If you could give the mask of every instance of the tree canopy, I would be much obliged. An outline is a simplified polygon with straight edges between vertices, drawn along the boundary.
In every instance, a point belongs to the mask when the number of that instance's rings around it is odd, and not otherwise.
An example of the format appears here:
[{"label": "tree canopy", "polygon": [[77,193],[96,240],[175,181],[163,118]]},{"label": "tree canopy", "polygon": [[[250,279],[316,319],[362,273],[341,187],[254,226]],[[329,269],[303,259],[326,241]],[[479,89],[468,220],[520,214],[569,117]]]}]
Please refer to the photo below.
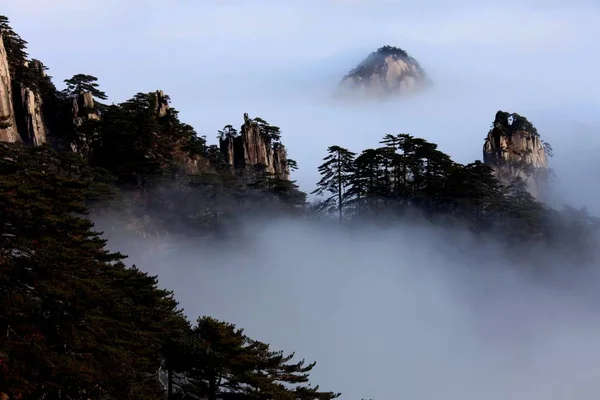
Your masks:
[{"label": "tree canopy", "polygon": [[[267,344],[249,338],[231,325],[208,317],[200,318],[193,329],[170,291],[159,288],[157,278],[123,263],[125,256],[105,250],[106,241],[93,231],[93,223],[86,218],[85,196],[96,183],[88,178],[83,162],[78,164],[47,146],[27,147],[21,144],[0,144],[0,203],[3,207],[0,240],[0,329],[7,334],[0,337],[0,392],[28,399],[52,398],[161,399],[165,396],[159,373],[165,368],[168,372],[169,397],[192,399],[197,392],[208,398],[246,398],[250,394],[259,399],[333,399],[337,395],[306,384],[314,364],[289,363],[293,356],[270,350]],[[184,375],[186,384],[180,384]]]},{"label": "tree canopy", "polygon": [[87,92],[91,93],[93,97],[104,100],[108,98],[106,94],[103,91],[99,90],[98,78],[90,75],[84,74],[75,74],[72,78],[64,80],[66,86],[65,93],[70,96],[79,94]]}]

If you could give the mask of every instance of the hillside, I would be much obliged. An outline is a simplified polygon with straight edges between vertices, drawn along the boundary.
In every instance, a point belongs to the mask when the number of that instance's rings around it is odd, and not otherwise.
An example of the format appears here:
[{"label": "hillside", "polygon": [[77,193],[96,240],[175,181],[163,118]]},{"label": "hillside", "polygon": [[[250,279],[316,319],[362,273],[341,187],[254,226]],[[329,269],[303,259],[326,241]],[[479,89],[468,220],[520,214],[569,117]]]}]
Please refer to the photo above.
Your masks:
[{"label": "hillside", "polygon": [[[42,62],[28,57],[25,41],[10,28],[8,18],[0,16],[0,305],[0,400],[235,399],[327,400],[340,397],[337,389],[321,388],[310,377],[316,363],[295,359],[295,353],[275,350],[267,343],[251,338],[236,325],[204,315],[190,322],[171,291],[160,288],[158,278],[124,262],[126,255],[108,251],[106,239],[94,229],[94,218],[117,214],[111,228],[142,240],[150,235],[176,234],[195,242],[221,243],[226,251],[234,252],[229,243],[254,243],[256,232],[275,221],[301,221],[350,232],[368,227],[384,234],[392,226],[436,228],[469,237],[475,245],[492,242],[514,265],[543,273],[547,260],[576,269],[596,265],[600,220],[583,210],[556,210],[539,201],[526,180],[530,168],[547,170],[550,145],[544,145],[534,125],[518,114],[498,111],[484,146],[484,160],[461,165],[428,140],[403,133],[383,135],[379,146],[355,152],[335,143],[326,148],[315,192],[320,200],[312,204],[291,178],[297,166],[282,143],[285,130],[259,117],[244,114],[240,126],[228,123],[217,133],[218,144],[212,144],[182,120],[164,92],[137,93],[120,104],[103,104],[107,97],[96,77],[82,72],[65,81],[65,90],[57,89]],[[416,62],[402,51],[385,47],[365,62],[350,77],[384,76],[378,69],[382,58],[386,64],[406,62],[414,79],[426,76]],[[253,232],[240,230],[242,222],[252,220]],[[307,298],[312,288],[297,288]],[[481,265],[485,265],[488,254],[481,254]]]}]

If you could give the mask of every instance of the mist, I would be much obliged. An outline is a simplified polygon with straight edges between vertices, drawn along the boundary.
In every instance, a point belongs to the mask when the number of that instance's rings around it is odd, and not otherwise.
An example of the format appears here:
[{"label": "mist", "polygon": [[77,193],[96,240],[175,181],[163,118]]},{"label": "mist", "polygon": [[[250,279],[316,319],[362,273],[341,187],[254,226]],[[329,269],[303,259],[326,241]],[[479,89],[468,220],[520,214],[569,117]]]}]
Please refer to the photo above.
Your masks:
[{"label": "mist", "polygon": [[270,343],[273,349],[282,349],[317,363],[310,380],[327,390],[342,391],[342,399],[424,399],[505,400],[590,399],[598,394],[597,371],[600,366],[600,323],[597,312],[597,272],[544,262],[541,274],[525,272],[531,256],[552,260],[552,254],[523,255],[523,265],[512,265],[493,241],[483,244],[465,232],[441,230],[430,226],[397,224],[392,230],[368,227],[352,232],[339,227],[298,221],[247,222],[242,228],[247,240],[216,245],[175,235],[169,239],[156,238],[134,245],[115,235],[107,234],[113,249],[127,251],[131,261],[153,274],[159,274],[160,285],[173,290],[192,321],[199,315],[208,315],[237,324],[251,337]]},{"label": "mist", "polygon": [[[77,73],[94,74],[113,102],[124,101],[140,91],[165,90],[181,117],[214,144],[217,130],[227,124],[240,125],[245,111],[282,128],[282,141],[301,168],[292,176],[304,191],[311,191],[318,180],[317,169],[329,145],[339,145],[357,152],[376,145],[386,133],[406,133],[427,139],[462,164],[481,158],[483,141],[499,109],[525,115],[554,149],[555,190],[559,201],[599,212],[600,98],[598,36],[600,32],[600,8],[596,1],[473,1],[469,0],[387,1],[193,1],[166,2],[154,0],[104,1],[101,9],[91,0],[65,0],[49,6],[42,0],[5,0],[2,5],[14,28],[29,44],[30,55],[45,62],[57,84]],[[492,242],[483,247],[465,233],[399,225],[391,230],[364,229],[353,233],[298,221],[256,222],[245,227],[252,241],[212,246],[189,237],[151,238],[135,245],[126,240],[127,232],[112,232],[110,220],[96,220],[112,248],[130,255],[128,261],[159,277],[161,286],[172,289],[191,319],[206,314],[235,323],[250,336],[318,364],[311,378],[324,389],[343,392],[342,399],[397,399],[504,400],[592,399],[600,392],[596,371],[600,368],[600,322],[595,309],[598,278],[594,270],[567,279],[553,274],[541,281],[519,271]],[[418,96],[381,102],[346,103],[331,97],[340,79],[369,53],[386,44],[401,47],[418,60],[433,81],[433,88]],[[548,272],[574,267],[547,263]]]}]

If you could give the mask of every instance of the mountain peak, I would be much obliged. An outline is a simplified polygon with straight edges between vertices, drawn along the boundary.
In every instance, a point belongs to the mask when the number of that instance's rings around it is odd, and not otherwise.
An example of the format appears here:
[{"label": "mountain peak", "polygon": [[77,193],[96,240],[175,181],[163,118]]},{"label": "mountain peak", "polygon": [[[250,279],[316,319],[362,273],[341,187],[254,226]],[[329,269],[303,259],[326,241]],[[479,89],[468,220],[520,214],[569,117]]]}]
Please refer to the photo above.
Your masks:
[{"label": "mountain peak", "polygon": [[535,198],[539,200],[543,199],[548,183],[548,158],[552,153],[551,145],[541,140],[540,135],[532,123],[527,118],[516,113],[511,113],[503,111],[497,111],[493,125],[485,140],[483,148],[483,155],[484,163],[490,166],[495,172],[496,177],[502,184],[511,185],[517,178],[523,181],[529,193]]},{"label": "mountain peak", "polygon": [[393,46],[385,45],[370,54],[354,68],[349,73],[344,76],[340,85],[346,89],[364,91],[369,94],[382,95],[390,95],[405,94],[416,91],[422,88],[427,81],[427,76],[417,60],[408,54],[405,50]]}]

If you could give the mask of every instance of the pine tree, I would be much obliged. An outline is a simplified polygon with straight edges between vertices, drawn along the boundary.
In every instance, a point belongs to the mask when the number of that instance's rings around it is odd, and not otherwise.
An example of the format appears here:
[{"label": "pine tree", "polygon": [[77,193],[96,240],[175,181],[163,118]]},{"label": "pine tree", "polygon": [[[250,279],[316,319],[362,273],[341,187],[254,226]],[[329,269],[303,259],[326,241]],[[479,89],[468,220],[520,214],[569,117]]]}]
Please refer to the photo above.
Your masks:
[{"label": "pine tree", "polygon": [[337,398],[340,394],[319,391],[319,387],[308,384],[309,372],[314,368],[315,363],[306,365],[304,360],[291,364],[294,353],[287,355],[280,351],[271,351],[269,345],[249,338],[243,333],[243,329],[237,329],[235,325],[220,321],[210,317],[203,317],[198,320],[193,332],[195,346],[193,352],[195,360],[185,378],[191,383],[183,387],[184,399],[205,398],[209,400],[224,399],[252,399],[327,400]]},{"label": "pine tree", "polygon": [[464,166],[456,164],[453,172],[449,175],[443,196],[447,213],[462,221],[466,221],[468,226],[476,232],[480,232],[490,229],[500,210],[504,207],[505,201],[501,186],[494,176],[491,168],[479,161]]},{"label": "pine tree", "polygon": [[11,78],[14,79],[19,78],[28,56],[26,49],[27,42],[20,37],[10,26],[10,21],[6,16],[0,15],[0,35],[3,41],[7,56]]},{"label": "pine tree", "polygon": [[354,170],[354,159],[356,154],[346,149],[339,146],[329,146],[328,151],[329,155],[324,158],[324,163],[319,166],[318,170],[321,175],[321,179],[317,184],[318,188],[311,193],[319,195],[330,192],[330,196],[326,198],[321,205],[323,210],[328,210],[337,209],[339,221],[343,219],[343,209],[347,199],[345,195],[347,189],[351,181],[351,177]]},{"label": "pine tree", "polygon": [[84,203],[86,182],[70,175],[70,166],[63,164],[59,156],[47,146],[28,148],[18,144],[1,144],[0,149],[0,202],[2,206],[0,232],[0,318],[0,347],[6,369],[0,373],[1,392],[33,398],[97,398],[101,396],[112,399],[162,399],[162,390],[156,377],[168,330],[184,319],[170,292],[158,289],[156,277],[151,277],[134,268],[126,268],[121,261],[125,256],[104,250],[105,241],[92,229],[93,223],[81,216],[86,213]]},{"label": "pine tree", "polygon": [[267,139],[267,143],[275,143],[280,142],[281,136],[281,132],[279,127],[271,125],[266,121],[259,117],[253,118],[253,122],[257,124],[260,132]]},{"label": "pine tree", "polygon": [[347,205],[354,205],[355,214],[364,216],[372,212],[376,212],[388,196],[391,184],[387,176],[388,171],[385,167],[385,151],[378,149],[366,149],[354,160],[353,167],[353,173],[350,177],[348,184],[348,189],[346,193]]},{"label": "pine tree", "polygon": [[92,94],[92,96],[102,100],[106,100],[108,98],[105,92],[104,92],[99,89],[98,78],[90,75],[84,74],[75,74],[72,78],[63,80],[66,85],[64,92],[69,97],[82,94],[83,93],[88,92]]},{"label": "pine tree", "polygon": [[288,158],[286,161],[287,166],[290,171],[293,171],[298,170],[298,162],[293,159]]},{"label": "pine tree", "polygon": [[237,130],[231,125],[229,124],[230,125],[226,125],[223,129],[218,131],[218,139],[221,140],[231,139],[237,137],[239,134]]}]

